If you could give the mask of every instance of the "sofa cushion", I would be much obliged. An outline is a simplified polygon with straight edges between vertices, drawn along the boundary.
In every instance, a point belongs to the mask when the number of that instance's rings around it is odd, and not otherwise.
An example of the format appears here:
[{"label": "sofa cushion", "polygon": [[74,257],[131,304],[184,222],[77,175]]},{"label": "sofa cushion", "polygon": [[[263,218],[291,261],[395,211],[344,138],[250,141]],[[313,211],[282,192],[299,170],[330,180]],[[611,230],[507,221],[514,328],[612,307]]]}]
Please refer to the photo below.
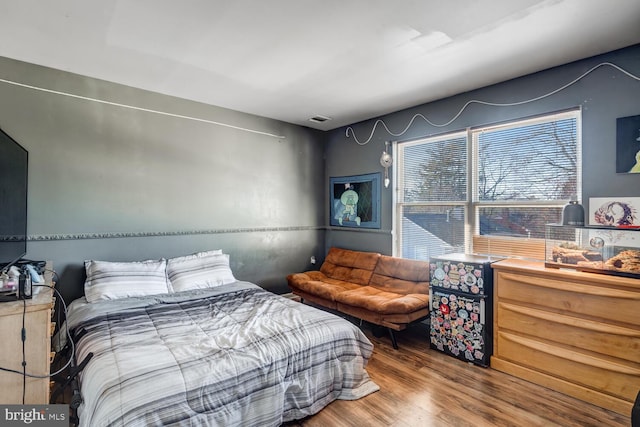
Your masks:
[{"label": "sofa cushion", "polygon": [[369,285],[381,290],[386,291],[403,294],[429,294],[429,262],[388,256],[382,255],[379,259],[374,271],[370,280]]},{"label": "sofa cushion", "polygon": [[382,254],[371,252],[362,252],[333,247],[331,248],[320,269],[323,274],[329,278],[350,282],[360,285],[368,285],[379,258]]},{"label": "sofa cushion", "polygon": [[429,294],[402,294],[383,290],[370,286],[364,286],[356,289],[348,290],[338,293],[335,297],[336,301],[343,304],[366,309],[370,311],[382,314],[389,314],[408,313],[428,307],[429,303]]},{"label": "sofa cushion", "polygon": [[290,287],[294,289],[298,289],[310,294],[323,298],[330,301],[335,301],[335,298],[339,293],[361,287],[362,286],[350,282],[329,278],[325,276],[322,272],[316,271],[311,271],[304,273],[300,273],[289,275],[287,279]]}]

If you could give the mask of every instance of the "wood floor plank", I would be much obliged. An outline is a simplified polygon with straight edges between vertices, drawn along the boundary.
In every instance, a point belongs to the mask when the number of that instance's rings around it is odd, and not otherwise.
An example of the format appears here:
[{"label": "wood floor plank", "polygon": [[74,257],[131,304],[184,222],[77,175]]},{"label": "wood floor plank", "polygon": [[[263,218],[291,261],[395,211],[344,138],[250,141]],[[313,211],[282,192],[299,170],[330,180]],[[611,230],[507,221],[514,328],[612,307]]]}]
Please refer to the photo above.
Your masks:
[{"label": "wood floor plank", "polygon": [[367,368],[370,377],[380,386],[381,390],[356,401],[335,401],[315,415],[292,423],[285,423],[285,427],[380,427],[384,426],[405,427],[490,427],[530,426],[535,427],[630,427],[630,418],[489,368],[484,368],[470,364],[430,349],[428,342],[428,327],[424,324],[417,324],[397,334],[399,349],[394,350],[387,336],[376,338],[365,324],[362,328],[376,348]]}]

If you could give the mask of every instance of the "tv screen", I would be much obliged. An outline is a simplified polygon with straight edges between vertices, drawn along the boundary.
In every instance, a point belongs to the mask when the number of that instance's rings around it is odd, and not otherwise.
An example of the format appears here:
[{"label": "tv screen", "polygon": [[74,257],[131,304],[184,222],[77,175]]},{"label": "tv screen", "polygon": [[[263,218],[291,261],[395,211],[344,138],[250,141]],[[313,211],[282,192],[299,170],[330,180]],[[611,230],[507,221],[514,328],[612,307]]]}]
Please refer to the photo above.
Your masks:
[{"label": "tv screen", "polygon": [[10,136],[0,129],[0,271],[16,262],[26,254],[27,246],[27,189],[28,167],[28,152]]}]

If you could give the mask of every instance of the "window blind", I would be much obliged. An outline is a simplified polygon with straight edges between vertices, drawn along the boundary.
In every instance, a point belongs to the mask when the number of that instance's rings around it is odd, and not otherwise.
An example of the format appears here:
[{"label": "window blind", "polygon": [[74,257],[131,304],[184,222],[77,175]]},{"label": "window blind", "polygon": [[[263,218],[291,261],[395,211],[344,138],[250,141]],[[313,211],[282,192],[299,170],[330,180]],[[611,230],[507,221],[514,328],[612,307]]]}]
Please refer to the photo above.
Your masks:
[{"label": "window blind", "polygon": [[397,148],[396,236],[396,253],[407,258],[423,259],[451,252],[468,252],[483,253],[488,250],[497,255],[530,257],[538,259],[544,256],[544,236],[546,224],[559,222],[564,204],[573,199],[580,199],[581,178],[580,110],[573,110],[491,126],[481,127],[414,141],[398,143]]}]

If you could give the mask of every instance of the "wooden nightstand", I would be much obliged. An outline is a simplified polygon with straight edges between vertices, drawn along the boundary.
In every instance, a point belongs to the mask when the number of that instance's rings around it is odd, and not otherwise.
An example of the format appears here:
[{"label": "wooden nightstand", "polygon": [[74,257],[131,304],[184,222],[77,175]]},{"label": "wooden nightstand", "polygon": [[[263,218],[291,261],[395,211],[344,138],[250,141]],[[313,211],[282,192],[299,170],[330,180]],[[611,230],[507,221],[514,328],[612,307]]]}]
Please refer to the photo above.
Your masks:
[{"label": "wooden nightstand", "polygon": [[[21,337],[24,312],[24,325],[26,333],[26,339],[24,343],[24,356],[27,363],[26,368],[27,373],[42,376],[48,375],[50,371],[53,298],[53,289],[44,287],[34,288],[34,292],[38,292],[32,299],[0,302],[0,341],[2,348],[0,355],[0,367],[22,372],[23,350],[23,343]],[[5,371],[0,371],[0,404],[23,404],[23,375]],[[24,404],[49,404],[50,382],[49,377],[41,378],[26,377]],[[44,284],[52,286],[51,263],[48,261]]]}]

